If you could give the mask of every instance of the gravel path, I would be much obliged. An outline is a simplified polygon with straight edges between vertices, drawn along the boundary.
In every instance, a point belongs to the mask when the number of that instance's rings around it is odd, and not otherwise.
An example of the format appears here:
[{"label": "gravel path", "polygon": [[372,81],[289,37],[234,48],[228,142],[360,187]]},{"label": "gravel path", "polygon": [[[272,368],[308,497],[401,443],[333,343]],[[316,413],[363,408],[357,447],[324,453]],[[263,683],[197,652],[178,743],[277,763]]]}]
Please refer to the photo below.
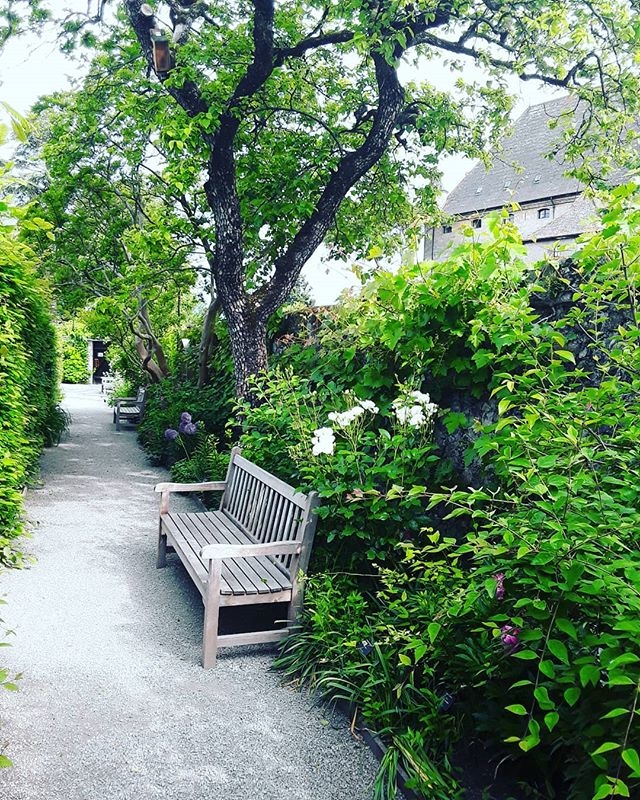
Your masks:
[{"label": "gravel path", "polygon": [[354,741],[343,721],[333,720],[305,696],[281,685],[279,676],[268,671],[274,651],[267,646],[222,650],[216,670],[204,671],[199,664],[203,612],[200,598],[175,557],[164,571],[155,569],[157,498],[151,487],[166,474],[148,466],[131,429],[117,434],[97,386],[66,387],[65,405],[74,418],[71,430],[61,445],[43,455],[43,489],[29,491],[26,510],[35,535],[25,545],[37,560],[29,570],[5,572],[0,579],[0,589],[8,601],[2,616],[15,633],[12,647],[0,650],[0,663],[24,674],[19,693],[0,692],[0,748],[15,761],[12,769],[0,771],[1,800],[181,800],[249,800],[368,800],[377,765],[367,748]]}]

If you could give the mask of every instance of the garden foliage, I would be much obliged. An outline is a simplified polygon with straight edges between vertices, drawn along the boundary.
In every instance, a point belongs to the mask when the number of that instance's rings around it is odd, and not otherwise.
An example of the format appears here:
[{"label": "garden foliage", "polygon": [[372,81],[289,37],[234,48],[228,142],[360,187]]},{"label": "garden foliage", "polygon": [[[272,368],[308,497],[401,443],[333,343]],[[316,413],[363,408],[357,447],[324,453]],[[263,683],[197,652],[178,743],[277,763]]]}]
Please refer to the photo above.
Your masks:
[{"label": "garden foliage", "polygon": [[58,325],[58,335],[61,346],[62,364],[62,383],[81,384],[87,383],[90,376],[87,361],[88,333],[82,324],[74,322],[66,322]]},{"label": "garden foliage", "polygon": [[492,239],[480,244],[470,237],[443,262],[409,266],[373,277],[358,298],[349,298],[320,321],[286,334],[272,369],[252,385],[258,406],[240,403],[229,426],[230,369],[218,369],[220,385],[196,395],[186,380],[153,387],[154,403],[141,433],[159,457],[175,459],[176,438],[162,436],[188,410],[197,424],[191,442],[181,433],[187,457],[173,466],[181,481],[215,476],[205,469],[238,437],[244,454],[298,487],[318,489],[323,501],[302,628],[285,642],[278,664],[287,674],[355,707],[365,724],[380,733],[388,746],[376,784],[376,798],[393,798],[398,765],[422,796],[449,800],[463,795],[460,753],[478,747],[513,796],[567,799],[632,797],[640,791],[638,734],[640,676],[639,437],[640,366],[637,292],[640,258],[640,191],[633,184],[613,191],[602,217],[603,230],[586,241],[570,263],[529,266],[522,260],[523,248],[505,214],[490,220]]},{"label": "garden foliage", "polygon": [[[287,378],[291,391],[284,391],[277,375],[262,385],[272,401],[253,412],[246,408],[244,440],[258,459],[277,460],[281,450],[301,483],[321,489],[325,517],[319,533],[347,570],[359,563],[361,578],[338,578],[336,561],[322,559],[335,575],[311,580],[304,629],[287,641],[279,664],[291,674],[310,681],[328,695],[355,703],[367,724],[383,734],[390,746],[376,787],[380,797],[394,795],[392,772],[398,762],[409,772],[411,784],[427,797],[456,797],[455,742],[482,741],[498,763],[505,755],[531,796],[575,799],[634,796],[640,789],[638,735],[640,675],[639,438],[639,377],[637,294],[640,206],[635,186],[614,191],[599,234],[588,240],[569,266],[528,275],[509,225],[496,216],[493,243],[462,245],[442,264],[430,264],[379,277],[314,342],[286,355],[293,372],[298,358],[313,379]],[[435,434],[410,424],[394,449],[393,398],[399,378],[431,393],[439,407]],[[344,426],[328,409],[343,413],[345,386],[380,407],[374,419],[361,414]],[[471,473],[475,483],[443,489]],[[288,437],[261,435],[268,425]],[[464,448],[450,449],[447,440],[457,437]]]},{"label": "garden foliage", "polygon": [[[42,446],[56,444],[67,423],[66,416],[59,406],[57,362],[55,335],[46,299],[34,271],[34,257],[30,249],[19,241],[17,224],[5,223],[0,230],[0,257],[2,261],[0,276],[0,454],[2,465],[0,472],[0,561],[13,561],[16,557],[10,542],[20,531],[21,491],[37,468],[37,460]],[[17,213],[5,200],[2,205],[3,214]],[[46,223],[30,221],[46,228]]]}]

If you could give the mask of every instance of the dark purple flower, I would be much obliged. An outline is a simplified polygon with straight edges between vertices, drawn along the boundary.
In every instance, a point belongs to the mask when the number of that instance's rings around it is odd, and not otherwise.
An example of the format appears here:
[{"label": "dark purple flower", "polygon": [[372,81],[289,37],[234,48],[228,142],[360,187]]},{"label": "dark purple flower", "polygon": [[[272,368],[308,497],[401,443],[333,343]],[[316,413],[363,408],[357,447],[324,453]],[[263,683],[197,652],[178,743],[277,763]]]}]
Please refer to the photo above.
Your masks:
[{"label": "dark purple flower", "polygon": [[170,441],[175,440],[178,436],[179,434],[177,430],[169,428],[165,430],[164,435],[165,439],[170,440]]},{"label": "dark purple flower", "polygon": [[501,600],[503,599],[505,594],[504,581],[505,576],[504,573],[498,573],[492,576],[496,582],[496,590],[495,595],[496,599]]},{"label": "dark purple flower", "polygon": [[512,651],[518,648],[520,643],[518,637],[520,630],[510,625],[505,625],[500,628],[501,632],[500,639],[505,648]]},{"label": "dark purple flower", "polygon": [[185,424],[183,428],[183,432],[188,435],[193,435],[197,433],[197,425],[191,422],[189,422]]},{"label": "dark purple flower", "polygon": [[192,417],[188,412],[184,412],[181,414],[180,421],[182,425],[187,424],[192,422]]}]

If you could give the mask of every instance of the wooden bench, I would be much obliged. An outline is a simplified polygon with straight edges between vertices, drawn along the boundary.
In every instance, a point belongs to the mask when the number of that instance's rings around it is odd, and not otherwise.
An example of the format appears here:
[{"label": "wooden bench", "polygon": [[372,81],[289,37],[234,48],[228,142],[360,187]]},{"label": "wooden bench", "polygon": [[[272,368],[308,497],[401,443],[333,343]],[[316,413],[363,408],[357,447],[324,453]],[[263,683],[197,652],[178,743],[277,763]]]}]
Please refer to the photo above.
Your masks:
[{"label": "wooden bench", "polygon": [[[245,644],[278,641],[286,636],[295,622],[303,601],[303,577],[307,569],[316,525],[317,493],[302,494],[242,456],[239,448],[234,448],[225,481],[194,484],[159,483],[154,489],[161,494],[157,567],[165,567],[167,550],[172,550],[178,555],[201,594],[205,608],[202,659],[204,668],[215,667],[217,648]],[[264,603],[287,603],[287,627],[282,629],[222,635],[218,634],[219,607],[224,606],[249,605]],[[171,492],[200,492],[223,491],[218,511],[170,513],[169,504]]]},{"label": "wooden bench", "polygon": [[114,398],[113,420],[116,426],[116,431],[120,431],[120,426],[121,422],[126,421],[136,424],[140,422],[143,416],[146,402],[146,388],[139,388],[136,397],[126,397]]},{"label": "wooden bench", "polygon": [[106,395],[111,394],[113,390],[116,382],[116,377],[108,374],[101,377],[101,393]]}]

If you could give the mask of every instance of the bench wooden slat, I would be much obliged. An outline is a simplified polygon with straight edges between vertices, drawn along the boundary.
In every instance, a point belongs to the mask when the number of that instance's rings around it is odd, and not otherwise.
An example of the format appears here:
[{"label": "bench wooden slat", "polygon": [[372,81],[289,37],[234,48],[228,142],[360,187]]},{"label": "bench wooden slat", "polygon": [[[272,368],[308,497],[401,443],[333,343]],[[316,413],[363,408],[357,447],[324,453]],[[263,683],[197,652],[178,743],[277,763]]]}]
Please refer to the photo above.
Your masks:
[{"label": "bench wooden slat", "polygon": [[[190,561],[197,578],[197,580],[188,568],[202,595],[208,580],[208,570],[207,565],[200,557],[200,549],[208,543],[193,526],[189,520],[181,519],[179,515],[167,514],[162,521],[172,541],[182,549],[189,548]],[[244,593],[241,585],[226,568],[221,579],[221,590],[223,594],[233,594],[234,584],[238,594]]]},{"label": "bench wooden slat", "polygon": [[[291,582],[286,574],[271,561],[268,556],[251,556],[247,557],[225,559],[222,572],[222,594],[264,594],[291,589]],[[200,563],[206,579],[208,565],[200,556],[201,547],[211,544],[238,544],[248,546],[253,544],[252,540],[215,512],[204,514],[169,514],[166,519],[169,530],[193,543],[194,558]]]},{"label": "bench wooden slat", "polygon": [[237,454],[235,461],[235,467],[257,477],[260,482],[275,489],[279,493],[295,502],[300,508],[304,508],[307,499],[306,495],[298,492],[291,486],[252,462]]},{"label": "bench wooden slat", "polygon": [[[249,556],[237,560],[238,567],[243,570],[249,579],[253,581],[260,594],[267,591],[279,591],[285,589],[291,589],[291,582],[288,576],[276,567],[268,556]],[[216,515],[210,520],[217,530],[216,543],[243,544],[248,543],[247,539],[231,521],[223,515]]]},{"label": "bench wooden slat", "polygon": [[[221,594],[245,595],[250,594],[255,595],[261,592],[268,593],[268,588],[261,584],[258,576],[249,572],[249,576],[243,567],[242,560],[230,559],[223,563],[221,579]],[[194,544],[195,557],[204,568],[205,577],[208,573],[208,566],[200,556],[200,550],[207,545],[217,541],[210,528],[203,519],[193,515],[185,515],[180,521],[181,533],[187,536]]]},{"label": "bench wooden slat", "polygon": [[[263,567],[273,578],[274,584],[278,585],[283,589],[291,588],[292,581],[289,576],[289,573],[284,571],[280,563],[269,557],[264,556],[259,558]],[[237,528],[228,517],[222,515],[215,520],[221,527],[223,526],[232,530]]]}]

